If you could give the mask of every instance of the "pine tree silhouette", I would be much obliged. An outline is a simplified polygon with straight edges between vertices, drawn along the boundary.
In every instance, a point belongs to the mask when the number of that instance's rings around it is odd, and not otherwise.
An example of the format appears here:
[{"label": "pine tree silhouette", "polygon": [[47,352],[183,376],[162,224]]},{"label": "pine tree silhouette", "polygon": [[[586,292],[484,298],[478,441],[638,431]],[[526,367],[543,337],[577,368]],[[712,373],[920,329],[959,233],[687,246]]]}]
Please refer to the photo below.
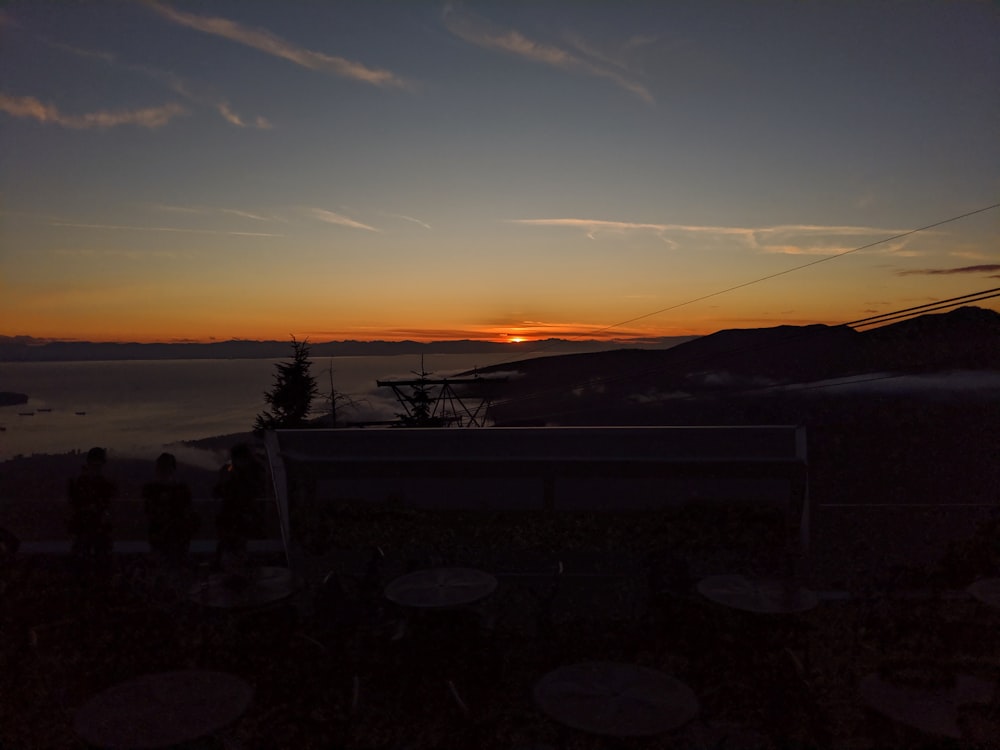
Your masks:
[{"label": "pine tree silhouette", "polygon": [[313,398],[318,394],[317,383],[310,371],[312,363],[309,358],[310,350],[306,340],[299,342],[293,336],[291,342],[293,350],[292,360],[275,365],[276,372],[272,389],[264,394],[265,402],[272,408],[257,415],[254,427],[254,432],[276,429],[296,428],[305,426]]}]

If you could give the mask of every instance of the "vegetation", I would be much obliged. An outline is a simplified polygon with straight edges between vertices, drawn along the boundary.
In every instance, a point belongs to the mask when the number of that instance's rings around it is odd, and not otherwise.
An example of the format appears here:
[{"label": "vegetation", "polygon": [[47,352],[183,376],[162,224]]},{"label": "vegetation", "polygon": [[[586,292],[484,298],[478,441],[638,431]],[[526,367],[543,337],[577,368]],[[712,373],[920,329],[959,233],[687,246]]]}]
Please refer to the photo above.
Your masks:
[{"label": "vegetation", "polygon": [[311,373],[310,349],[306,340],[297,341],[293,336],[291,342],[293,352],[291,360],[275,365],[276,373],[272,389],[264,394],[265,402],[272,408],[257,415],[254,427],[255,432],[277,429],[299,428],[306,425],[313,399],[319,393],[315,377]]}]

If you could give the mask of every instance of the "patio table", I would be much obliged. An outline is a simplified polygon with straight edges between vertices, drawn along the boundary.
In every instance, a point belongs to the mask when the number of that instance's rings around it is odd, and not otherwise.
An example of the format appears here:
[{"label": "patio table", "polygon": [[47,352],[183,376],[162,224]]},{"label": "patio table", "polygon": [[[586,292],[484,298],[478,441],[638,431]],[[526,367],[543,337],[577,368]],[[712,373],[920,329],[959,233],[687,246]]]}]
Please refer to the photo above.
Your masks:
[{"label": "patio table", "polygon": [[255,607],[273,603],[289,597],[294,591],[290,569],[282,567],[260,566],[248,570],[245,574],[231,573],[214,574],[205,581],[196,583],[190,590],[190,598],[197,603],[213,608],[231,609]]},{"label": "patio table", "polygon": [[710,600],[728,607],[756,613],[779,614],[788,614],[806,611],[817,606],[818,598],[815,592],[800,587],[793,582],[779,579],[749,579],[741,575],[715,575],[701,580],[697,585],[698,592]]},{"label": "patio table", "polygon": [[657,734],[678,728],[694,718],[699,712],[699,702],[691,689],[675,678],[650,668],[620,662],[594,661],[560,667],[542,677],[534,689],[535,702],[544,713],[566,726],[596,734],[620,737],[636,737]]},{"label": "patio table", "polygon": [[466,670],[470,658],[475,659],[476,650],[474,638],[467,638],[472,634],[463,626],[468,623],[460,616],[470,614],[470,606],[490,596],[499,584],[492,574],[479,569],[459,567],[439,567],[413,571],[396,578],[386,586],[384,594],[387,599],[407,610],[405,625],[414,645],[409,655],[418,660],[430,660],[436,673],[443,674],[451,695],[463,712],[468,712],[468,708],[457,687],[454,673]]},{"label": "patio table", "polygon": [[996,609],[1000,609],[1000,578],[989,578],[979,580],[968,586],[966,590],[970,594],[977,600],[990,607]]},{"label": "patio table", "polygon": [[472,568],[454,567],[441,567],[414,571],[393,580],[385,589],[386,598],[402,607],[421,608],[446,608],[472,604],[489,596],[497,588],[497,579],[488,572]]},{"label": "patio table", "polygon": [[245,712],[255,692],[249,684],[236,676],[221,672],[204,670],[180,670],[148,674],[116,685],[96,695],[77,712],[74,718],[74,729],[79,737],[92,746],[112,749],[165,748],[205,737],[232,723]]},{"label": "patio table", "polygon": [[961,739],[963,735],[959,722],[960,706],[974,704],[988,704],[995,696],[997,687],[994,683],[971,675],[959,674],[946,684],[936,685],[918,685],[896,684],[876,673],[867,676],[860,681],[859,690],[863,701],[870,708],[895,721],[933,735]]}]

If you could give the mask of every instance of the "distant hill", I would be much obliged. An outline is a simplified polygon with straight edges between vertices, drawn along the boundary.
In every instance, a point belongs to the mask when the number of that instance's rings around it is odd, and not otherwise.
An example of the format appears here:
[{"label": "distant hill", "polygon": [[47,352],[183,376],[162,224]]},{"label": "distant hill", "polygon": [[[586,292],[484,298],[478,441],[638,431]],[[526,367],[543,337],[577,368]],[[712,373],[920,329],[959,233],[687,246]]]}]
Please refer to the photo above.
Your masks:
[{"label": "distant hill", "polygon": [[663,351],[624,350],[543,358],[486,368],[481,373],[504,371],[509,377],[499,385],[490,412],[497,425],[703,425],[792,424],[806,427],[812,500],[817,503],[978,503],[995,506],[1000,470],[1000,313],[976,308],[965,308],[937,315],[927,315],[865,332],[844,327],[813,326],[721,331]]},{"label": "distant hill", "polygon": [[[288,341],[266,341],[236,340],[206,343],[130,343],[75,341],[41,341],[24,336],[8,337],[0,336],[0,361],[15,362],[98,361],[122,360],[287,358],[291,350]],[[336,356],[369,356],[422,354],[513,353],[517,348],[512,344],[470,340],[433,342],[399,341],[349,341],[310,342],[312,356],[316,358]],[[535,349],[557,352],[606,349],[615,346],[615,342],[550,339],[524,344]],[[689,340],[693,337],[665,337],[645,342],[641,346],[666,347]]]},{"label": "distant hill", "polygon": [[[504,386],[492,413],[499,423],[599,424],[604,423],[679,423],[743,421],[746,410],[759,411],[765,395],[782,393],[785,406],[790,400],[781,386],[876,373],[926,373],[959,370],[1000,370],[1000,312],[967,306],[947,313],[926,315],[867,331],[857,331],[845,326],[781,326],[772,328],[724,330],[665,350],[621,350],[539,358],[481,369],[482,374],[502,371],[514,374]],[[800,422],[792,412],[785,417]]]}]

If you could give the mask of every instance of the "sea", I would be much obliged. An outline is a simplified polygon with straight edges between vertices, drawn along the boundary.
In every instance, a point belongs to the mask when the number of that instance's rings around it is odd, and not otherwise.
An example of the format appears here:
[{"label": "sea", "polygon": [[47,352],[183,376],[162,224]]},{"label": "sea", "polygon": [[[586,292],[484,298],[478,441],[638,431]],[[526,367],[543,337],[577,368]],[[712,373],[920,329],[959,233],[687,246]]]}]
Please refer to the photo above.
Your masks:
[{"label": "sea", "polygon": [[[68,453],[100,444],[121,457],[153,458],[168,445],[177,454],[179,442],[251,431],[256,415],[267,408],[263,394],[273,386],[277,359],[198,359],[194,360],[131,360],[55,362],[0,362],[0,390],[28,394],[27,404],[0,407],[0,462],[20,455]],[[487,353],[365,356],[345,356],[312,359],[312,371],[321,394],[313,401],[313,415],[328,413],[331,388],[338,394],[338,417],[345,422],[368,422],[395,419],[402,410],[390,388],[376,386],[376,380],[413,378],[423,370],[435,377],[446,377],[477,368],[511,363],[496,352]],[[1000,372],[958,372],[903,376],[869,375],[808,384],[822,394],[835,385],[837,393],[876,391],[886,394],[912,391],[934,399],[976,394],[980,398],[1000,398]],[[196,450],[184,460],[213,466],[218,458],[210,452],[201,457]],[[542,352],[519,352],[516,360],[547,354]]]},{"label": "sea", "polygon": [[[272,387],[277,364],[286,360],[256,359],[202,359],[194,360],[141,360],[50,362],[0,362],[0,390],[28,394],[27,404],[0,407],[0,461],[23,455],[82,451],[99,444],[121,456],[149,457],[178,442],[251,431],[256,415],[265,409],[264,393]],[[331,388],[346,399],[338,398],[338,415],[345,421],[393,420],[401,410],[390,388],[378,388],[375,380],[412,378],[423,370],[433,377],[445,377],[476,368],[502,363],[501,356],[495,352],[480,354],[445,354],[337,357],[313,359],[311,369],[321,394],[312,403],[315,416],[328,412]]]}]

